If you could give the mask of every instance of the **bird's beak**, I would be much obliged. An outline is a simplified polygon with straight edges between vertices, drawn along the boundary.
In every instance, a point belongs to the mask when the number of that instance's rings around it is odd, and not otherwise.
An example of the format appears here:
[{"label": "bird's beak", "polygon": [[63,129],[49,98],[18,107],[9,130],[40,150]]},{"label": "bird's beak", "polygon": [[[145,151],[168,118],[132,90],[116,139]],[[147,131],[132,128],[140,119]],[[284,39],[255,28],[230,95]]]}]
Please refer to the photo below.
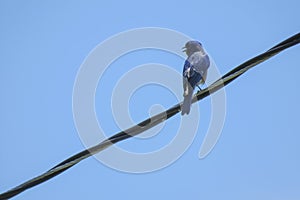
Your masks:
[{"label": "bird's beak", "polygon": [[187,48],[186,50],[186,47],[182,47],[182,52],[186,52]]}]

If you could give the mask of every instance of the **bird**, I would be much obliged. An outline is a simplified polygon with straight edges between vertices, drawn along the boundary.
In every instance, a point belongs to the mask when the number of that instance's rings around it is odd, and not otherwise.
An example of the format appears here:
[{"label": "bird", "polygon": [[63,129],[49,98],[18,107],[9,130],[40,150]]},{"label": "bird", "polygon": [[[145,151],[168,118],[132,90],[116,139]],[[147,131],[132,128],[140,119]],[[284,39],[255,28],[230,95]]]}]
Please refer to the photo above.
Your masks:
[{"label": "bird", "polygon": [[199,41],[191,40],[192,41],[188,41],[182,49],[186,54],[188,56],[184,63],[183,72],[182,74],[183,78],[183,96],[184,98],[183,103],[181,107],[181,115],[187,114],[187,116],[190,112],[193,94],[195,87],[198,87],[201,92],[201,87],[200,89],[199,85],[204,84],[207,76],[207,72],[210,65],[210,59],[208,55],[205,51],[202,45]]}]

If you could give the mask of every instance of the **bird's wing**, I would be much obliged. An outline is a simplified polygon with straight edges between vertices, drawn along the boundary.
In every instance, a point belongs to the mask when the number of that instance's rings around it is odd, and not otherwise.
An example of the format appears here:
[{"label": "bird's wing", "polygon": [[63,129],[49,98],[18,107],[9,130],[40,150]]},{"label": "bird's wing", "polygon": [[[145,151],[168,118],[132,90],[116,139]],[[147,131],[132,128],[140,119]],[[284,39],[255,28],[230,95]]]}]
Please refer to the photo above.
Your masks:
[{"label": "bird's wing", "polygon": [[189,59],[185,60],[184,66],[183,69],[183,76],[187,78],[189,78],[189,74],[190,68],[191,66],[189,61],[187,60]]},{"label": "bird's wing", "polygon": [[200,52],[196,52],[193,54],[187,59],[188,61],[195,71],[199,73],[203,76],[206,72],[209,67],[210,63],[209,58],[207,54],[204,54]]}]

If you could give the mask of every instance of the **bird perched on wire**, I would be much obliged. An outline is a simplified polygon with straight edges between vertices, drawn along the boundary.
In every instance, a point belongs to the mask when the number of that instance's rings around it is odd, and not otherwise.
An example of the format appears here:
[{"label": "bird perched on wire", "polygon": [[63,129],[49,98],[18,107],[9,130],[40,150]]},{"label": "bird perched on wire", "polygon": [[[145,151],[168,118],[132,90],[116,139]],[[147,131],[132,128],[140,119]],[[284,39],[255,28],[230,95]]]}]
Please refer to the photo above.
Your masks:
[{"label": "bird perched on wire", "polygon": [[209,57],[204,50],[201,43],[197,41],[188,41],[183,48],[183,52],[185,52],[186,53],[188,57],[185,61],[183,69],[183,86],[184,94],[183,92],[184,100],[181,109],[181,113],[182,115],[187,114],[189,114],[192,101],[193,93],[194,90],[196,86],[201,90],[199,86],[200,84],[204,84],[207,76],[207,71],[210,65],[210,62]]}]

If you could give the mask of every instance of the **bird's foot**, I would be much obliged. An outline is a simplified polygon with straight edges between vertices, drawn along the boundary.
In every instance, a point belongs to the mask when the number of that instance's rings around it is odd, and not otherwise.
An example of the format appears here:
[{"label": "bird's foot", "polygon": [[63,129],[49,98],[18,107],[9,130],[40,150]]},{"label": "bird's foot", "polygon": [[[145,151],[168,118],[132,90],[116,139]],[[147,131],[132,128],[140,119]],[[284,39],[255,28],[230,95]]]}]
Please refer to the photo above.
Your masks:
[{"label": "bird's foot", "polygon": [[199,92],[203,91],[202,90],[199,85],[196,85],[199,90],[197,91]]}]

